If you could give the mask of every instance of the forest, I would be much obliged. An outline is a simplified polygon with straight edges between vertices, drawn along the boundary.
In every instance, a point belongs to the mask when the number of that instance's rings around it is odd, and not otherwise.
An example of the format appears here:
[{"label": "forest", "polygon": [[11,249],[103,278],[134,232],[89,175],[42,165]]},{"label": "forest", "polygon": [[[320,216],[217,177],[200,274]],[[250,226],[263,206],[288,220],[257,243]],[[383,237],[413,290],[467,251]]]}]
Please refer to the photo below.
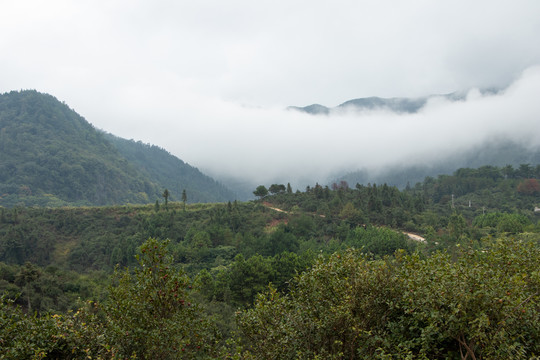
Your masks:
[{"label": "forest", "polygon": [[326,186],[316,184],[294,191],[289,184],[266,184],[253,189],[257,200],[247,202],[195,203],[164,198],[156,204],[89,207],[24,207],[0,208],[0,358],[191,359],[528,359],[540,356],[540,212],[540,165],[523,164],[519,166],[462,168],[449,175],[435,176],[401,190],[386,184],[349,185],[346,180]]},{"label": "forest", "polygon": [[159,147],[120,138],[97,129],[73,110],[52,96],[35,91],[27,90],[19,92],[14,91],[0,95],[0,206],[8,208],[19,206],[59,207],[64,206],[85,206],[152,203],[161,196],[164,188],[168,188],[172,199],[180,200],[182,191],[186,189],[190,194],[189,202],[220,202],[234,199],[234,194],[213,179]]}]

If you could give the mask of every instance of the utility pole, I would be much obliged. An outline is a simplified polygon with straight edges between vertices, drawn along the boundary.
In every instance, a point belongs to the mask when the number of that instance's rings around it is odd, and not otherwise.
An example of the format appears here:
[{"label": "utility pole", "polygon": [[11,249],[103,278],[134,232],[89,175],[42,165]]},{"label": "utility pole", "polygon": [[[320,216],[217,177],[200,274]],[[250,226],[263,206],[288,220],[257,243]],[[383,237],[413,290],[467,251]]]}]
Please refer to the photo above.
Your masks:
[{"label": "utility pole", "polygon": [[453,210],[455,208],[454,203],[454,194],[450,195],[452,196],[452,199],[451,206]]}]

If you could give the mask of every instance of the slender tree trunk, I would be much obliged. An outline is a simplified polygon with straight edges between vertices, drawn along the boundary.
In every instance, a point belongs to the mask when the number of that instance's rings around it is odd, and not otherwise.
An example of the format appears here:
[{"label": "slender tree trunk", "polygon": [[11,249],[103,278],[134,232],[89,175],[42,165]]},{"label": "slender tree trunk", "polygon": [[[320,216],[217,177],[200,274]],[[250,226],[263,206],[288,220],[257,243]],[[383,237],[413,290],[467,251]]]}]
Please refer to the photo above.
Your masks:
[{"label": "slender tree trunk", "polygon": [[31,314],[31,309],[30,292],[30,287],[28,283],[26,286],[27,303],[28,313]]},{"label": "slender tree trunk", "polygon": [[[464,360],[467,359],[470,354],[472,356],[470,357],[474,360],[476,360],[476,357],[472,348],[473,346],[473,344],[470,346],[467,344],[463,335],[461,335],[456,338],[460,345],[461,358]],[[463,346],[466,350],[467,351],[464,358],[462,351],[461,350],[461,346]]]}]

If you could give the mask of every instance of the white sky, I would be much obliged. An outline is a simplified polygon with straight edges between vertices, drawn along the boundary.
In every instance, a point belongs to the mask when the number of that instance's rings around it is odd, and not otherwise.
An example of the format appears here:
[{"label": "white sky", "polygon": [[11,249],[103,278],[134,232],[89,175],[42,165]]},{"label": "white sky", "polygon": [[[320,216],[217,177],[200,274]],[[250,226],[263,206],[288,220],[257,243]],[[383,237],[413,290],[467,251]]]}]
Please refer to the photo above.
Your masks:
[{"label": "white sky", "polygon": [[[490,137],[501,135],[540,143],[540,0],[487,1],[377,0],[294,1],[126,0],[0,0],[0,92],[32,88],[63,100],[96,127],[122,137],[155,144],[217,178],[232,173],[261,182],[306,178],[321,182],[331,173],[400,162],[413,158],[421,162],[457,148],[471,146]],[[420,114],[399,116],[382,112],[319,117],[284,111],[288,105],[305,106],[316,102],[331,107],[351,99],[370,96],[411,97],[488,87],[509,88],[498,96],[482,97],[472,90],[466,103],[450,104],[437,100]]]}]

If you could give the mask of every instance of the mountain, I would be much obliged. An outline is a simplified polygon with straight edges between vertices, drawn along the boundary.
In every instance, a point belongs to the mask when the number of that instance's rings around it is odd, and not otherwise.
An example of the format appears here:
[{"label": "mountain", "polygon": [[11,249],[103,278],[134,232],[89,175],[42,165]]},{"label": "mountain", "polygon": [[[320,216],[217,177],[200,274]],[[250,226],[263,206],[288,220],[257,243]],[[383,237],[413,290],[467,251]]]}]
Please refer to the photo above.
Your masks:
[{"label": "mountain", "polygon": [[[349,100],[333,108],[318,104],[314,104],[304,107],[290,106],[286,109],[304,112],[313,115],[325,115],[346,110],[361,111],[382,109],[398,113],[415,113],[425,106],[428,101],[433,98],[443,98],[449,101],[461,101],[466,99],[466,93],[458,92],[440,95],[432,95],[424,97],[414,98],[408,98],[396,97],[392,98],[370,97],[360,98]],[[491,89],[481,90],[481,93],[486,94],[496,93],[496,90]]]},{"label": "mountain", "polygon": [[51,95],[43,94],[33,90],[18,92],[14,91],[0,95],[0,206],[26,205],[31,206],[99,205],[135,203],[152,203],[159,199],[165,188],[169,189],[172,199],[181,200],[181,191],[185,188],[189,201],[223,201],[233,199],[233,194],[208,177],[159,148],[113,137],[97,130],[81,116]]},{"label": "mountain", "polygon": [[365,170],[358,170],[341,176],[332,182],[338,183],[343,180],[352,185],[358,183],[362,184],[375,183],[380,184],[384,183],[401,188],[421,182],[427,177],[435,177],[441,175],[449,175],[461,168],[478,168],[486,166],[494,166],[503,167],[509,165],[517,168],[522,164],[536,165],[540,164],[540,148],[528,146],[511,140],[494,139],[466,151],[447,156],[443,156],[437,162],[386,167],[376,173]]},{"label": "mountain", "polygon": [[369,97],[367,98],[363,98],[350,100],[338,106],[338,108],[343,109],[364,110],[385,109],[399,113],[416,113],[428,102],[429,97],[411,99],[407,98],[389,98]]},{"label": "mountain", "polygon": [[129,162],[133,164],[154,182],[161,185],[162,188],[167,188],[171,194],[171,200],[181,201],[182,197],[182,192],[185,188],[188,202],[202,203],[211,202],[224,202],[235,199],[235,194],[226,187],[193,167],[174,156],[165,150],[154,145],[144,144],[139,141],[127,140],[107,133],[105,136]]},{"label": "mountain", "polygon": [[322,114],[327,115],[330,113],[331,109],[325,106],[318,104],[313,104],[311,105],[303,107],[291,106],[290,106],[286,109],[293,110],[303,112],[314,115]]}]

